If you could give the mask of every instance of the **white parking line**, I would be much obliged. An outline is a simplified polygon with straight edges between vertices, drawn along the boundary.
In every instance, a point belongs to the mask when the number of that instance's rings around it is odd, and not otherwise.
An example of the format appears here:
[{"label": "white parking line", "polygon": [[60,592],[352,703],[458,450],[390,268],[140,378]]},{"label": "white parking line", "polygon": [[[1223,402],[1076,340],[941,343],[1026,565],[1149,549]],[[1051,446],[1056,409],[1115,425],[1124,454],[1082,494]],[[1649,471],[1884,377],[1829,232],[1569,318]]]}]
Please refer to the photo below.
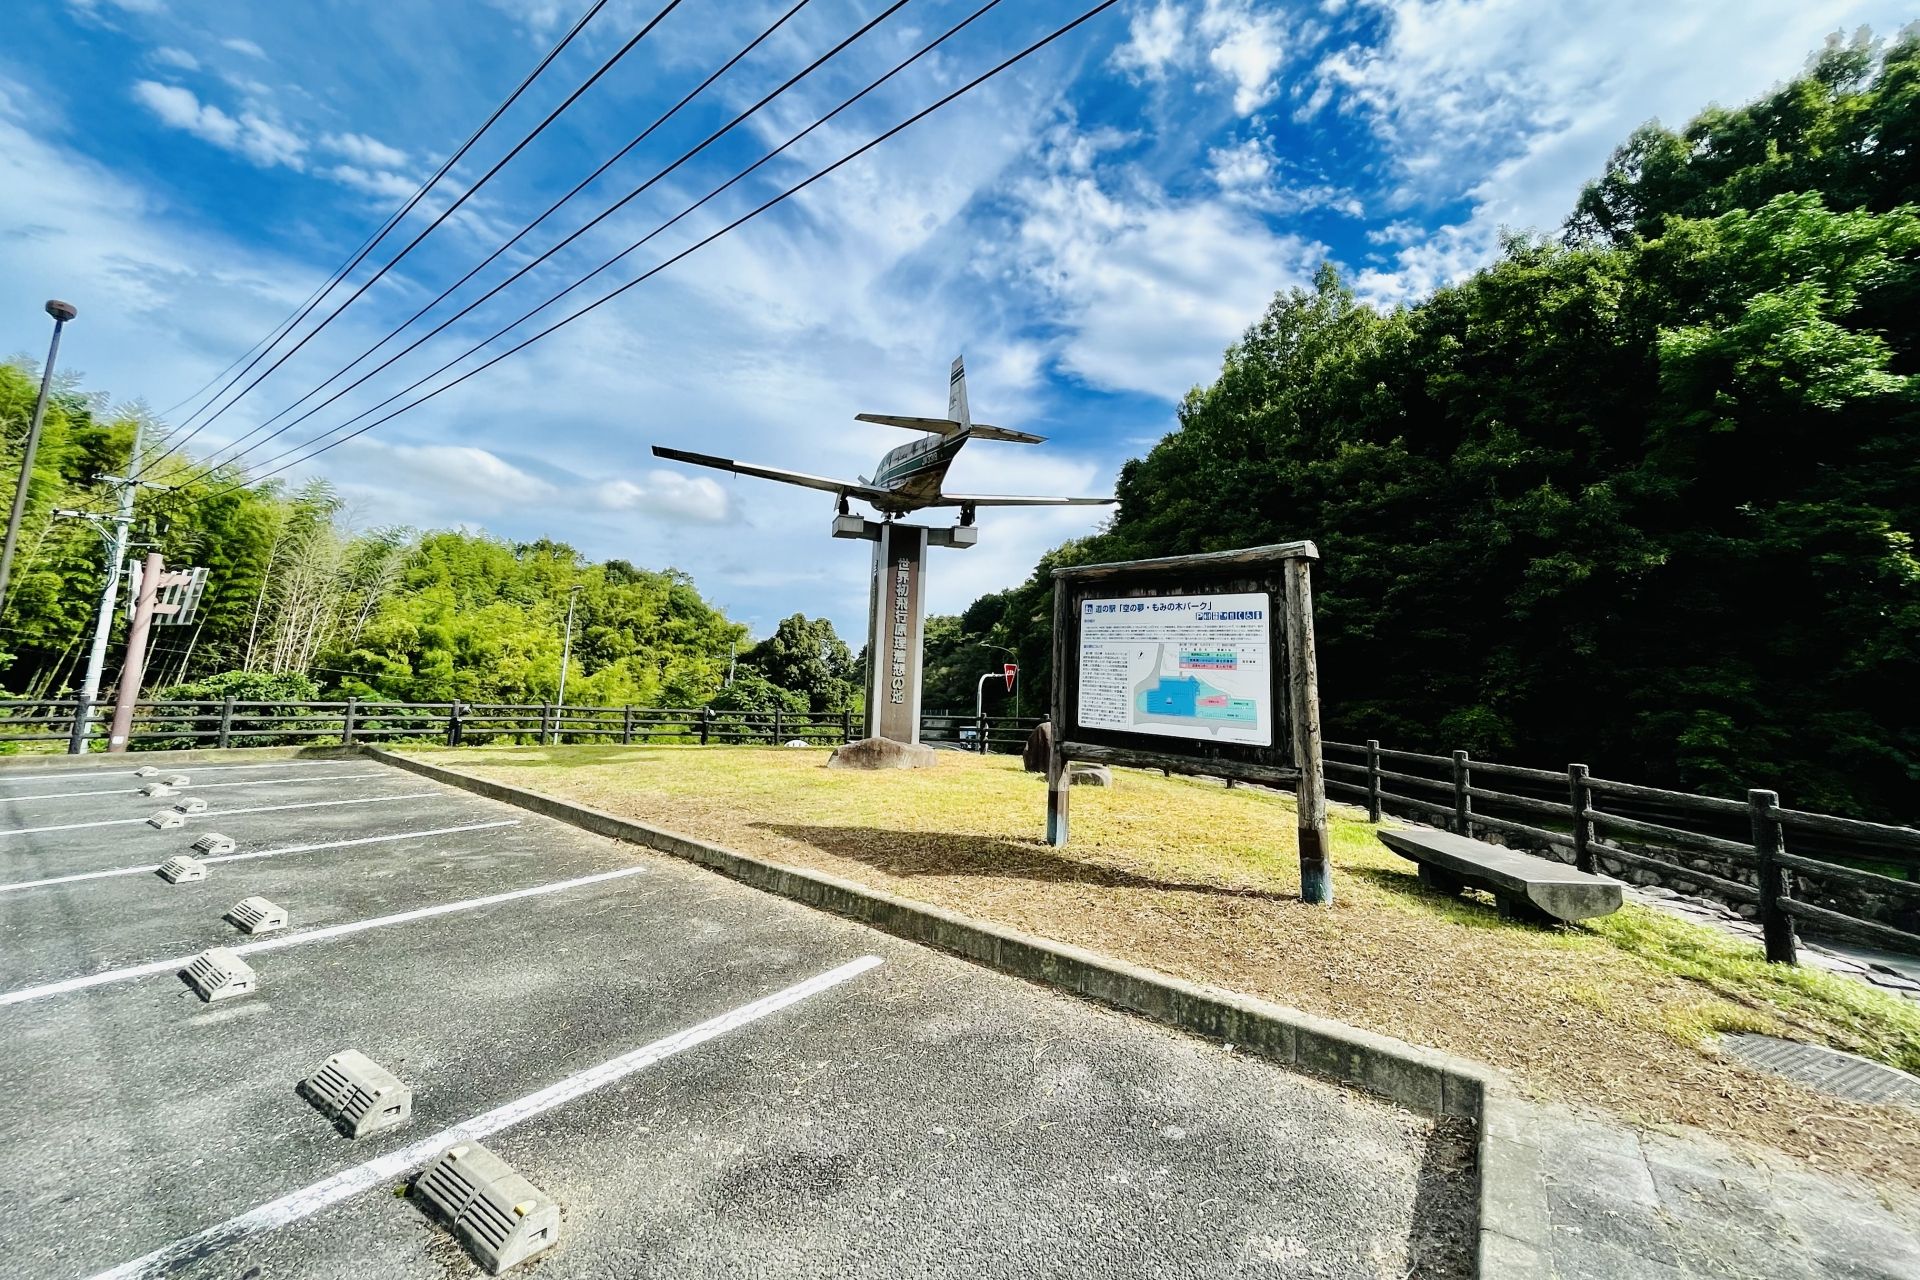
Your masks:
[{"label": "white parking line", "polygon": [[[520,820],[509,819],[429,830],[296,845],[264,850],[200,858],[201,863],[210,864],[269,858],[289,854],[336,849],[433,837],[503,827],[520,825]],[[160,864],[144,864],[22,882],[0,883],[0,893],[92,880],[155,872]]]},{"label": "white parking line", "polygon": [[[133,768],[94,769],[42,770],[34,769],[0,770],[0,783],[62,777],[93,777],[102,778],[133,775]],[[214,765],[189,762],[176,764],[173,768],[178,771],[210,772],[272,768],[312,768],[343,763],[343,758],[302,761],[290,760],[227,765]],[[138,759],[137,755],[128,758]]]},{"label": "white parking line", "polygon": [[566,1078],[546,1088],[260,1206],[255,1209],[95,1276],[93,1280],[166,1275],[183,1262],[204,1258],[256,1236],[290,1224],[370,1188],[403,1176],[457,1142],[477,1141],[635,1073],[666,1058],[685,1051],[800,1002],[882,964],[880,957],[868,955],[744,1006]]},{"label": "white parking line", "polygon": [[[212,789],[274,785],[296,785],[326,780],[351,780],[390,776],[390,771],[381,770],[373,772],[350,774],[324,774],[293,778],[278,778],[232,782],[192,784],[185,788],[196,792]],[[138,795],[140,787],[121,789],[77,791],[53,793],[36,793],[12,796],[0,796],[0,802],[93,796]]]},{"label": "white parking line", "polygon": [[[240,956],[336,938],[374,929],[592,885],[643,873],[647,868],[634,866],[477,898],[458,901],[231,946],[227,949]],[[0,1006],[12,1005],[97,986],[182,969],[195,957],[191,955],[120,968],[0,994]]]},{"label": "white parking line", "polygon": [[[186,816],[190,819],[208,819],[245,814],[377,803],[429,797],[442,794],[436,791],[423,791],[392,796],[359,797],[347,799],[253,807],[206,812]],[[147,823],[147,817],[63,824],[26,828],[0,830],[0,837],[120,825],[135,825]]]}]

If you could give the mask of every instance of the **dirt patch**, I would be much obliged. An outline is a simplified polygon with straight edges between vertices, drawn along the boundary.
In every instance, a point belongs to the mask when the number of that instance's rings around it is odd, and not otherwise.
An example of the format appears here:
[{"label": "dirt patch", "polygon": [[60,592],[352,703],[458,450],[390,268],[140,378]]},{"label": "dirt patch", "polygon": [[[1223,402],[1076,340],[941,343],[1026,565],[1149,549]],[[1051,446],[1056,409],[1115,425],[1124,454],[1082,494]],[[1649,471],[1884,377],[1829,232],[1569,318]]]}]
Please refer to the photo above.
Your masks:
[{"label": "dirt patch", "polygon": [[1843,1103],[1750,1068],[1710,1048],[1713,1029],[1753,1028],[1858,1050],[1888,1034],[1879,1019],[1909,1017],[1904,1009],[1823,985],[1844,979],[1792,974],[1792,993],[1738,956],[1704,979],[1673,973],[1674,951],[1737,945],[1631,905],[1610,924],[1545,930],[1503,922],[1488,903],[1432,893],[1353,816],[1337,816],[1331,833],[1337,903],[1329,910],[1300,903],[1291,801],[1263,791],[1119,770],[1113,788],[1075,791],[1072,846],[1058,851],[1043,844],[1044,781],[1021,771],[1018,760],[943,753],[937,769],[869,775],[824,769],[824,752],[735,749],[511,749],[421,752],[484,777],[564,797],[793,866],[809,868],[1491,1064],[1540,1097],[1600,1105],[1641,1126],[1696,1126],[1727,1140],[1760,1142],[1823,1168],[1920,1188],[1920,1115],[1904,1108]]}]

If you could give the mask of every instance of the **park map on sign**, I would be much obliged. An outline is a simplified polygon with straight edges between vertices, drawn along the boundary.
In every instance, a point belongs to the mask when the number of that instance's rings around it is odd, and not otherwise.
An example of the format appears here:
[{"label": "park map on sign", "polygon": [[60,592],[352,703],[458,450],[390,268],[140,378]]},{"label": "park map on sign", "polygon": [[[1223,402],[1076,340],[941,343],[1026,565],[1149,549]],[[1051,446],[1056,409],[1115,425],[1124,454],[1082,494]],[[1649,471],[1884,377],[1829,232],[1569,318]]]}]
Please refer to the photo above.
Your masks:
[{"label": "park map on sign", "polygon": [[1263,746],[1273,745],[1272,671],[1269,633],[1271,598],[1266,592],[1208,596],[1174,596],[1082,601],[1078,722],[1082,727]]}]

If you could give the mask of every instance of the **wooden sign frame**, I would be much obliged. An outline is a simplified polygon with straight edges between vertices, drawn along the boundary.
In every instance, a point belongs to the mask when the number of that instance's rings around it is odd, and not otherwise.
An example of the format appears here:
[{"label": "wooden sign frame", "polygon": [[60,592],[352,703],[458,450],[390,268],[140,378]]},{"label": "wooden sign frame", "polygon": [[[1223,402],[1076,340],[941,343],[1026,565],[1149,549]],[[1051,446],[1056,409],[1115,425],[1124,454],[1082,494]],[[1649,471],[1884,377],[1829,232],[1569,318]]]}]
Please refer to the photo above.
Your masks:
[{"label": "wooden sign frame", "polygon": [[[1327,850],[1325,786],[1312,618],[1311,565],[1319,556],[1312,542],[1299,541],[1216,553],[1065,567],[1054,569],[1052,718],[1054,742],[1049,764],[1048,844],[1062,847],[1068,840],[1071,762],[1148,768],[1296,788],[1302,898],[1324,905],[1333,901]],[[1124,599],[1265,592],[1276,606],[1268,615],[1272,675],[1271,702],[1279,720],[1270,746],[1214,742],[1083,726],[1078,721],[1083,601],[1116,597]]]}]

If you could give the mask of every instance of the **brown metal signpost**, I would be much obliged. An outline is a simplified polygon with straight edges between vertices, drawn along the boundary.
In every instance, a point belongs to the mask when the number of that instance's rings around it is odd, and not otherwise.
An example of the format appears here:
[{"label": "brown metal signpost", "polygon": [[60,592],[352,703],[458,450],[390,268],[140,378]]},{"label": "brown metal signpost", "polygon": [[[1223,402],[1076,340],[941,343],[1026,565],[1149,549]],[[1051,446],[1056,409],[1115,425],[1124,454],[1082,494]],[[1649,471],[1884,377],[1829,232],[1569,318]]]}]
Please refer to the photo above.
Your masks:
[{"label": "brown metal signpost", "polygon": [[1296,788],[1302,898],[1317,905],[1332,903],[1309,570],[1318,550],[1308,541],[1216,553],[1055,569],[1052,714],[1054,741],[1049,770],[1048,843],[1059,847],[1068,840],[1071,762],[1132,766]]}]

